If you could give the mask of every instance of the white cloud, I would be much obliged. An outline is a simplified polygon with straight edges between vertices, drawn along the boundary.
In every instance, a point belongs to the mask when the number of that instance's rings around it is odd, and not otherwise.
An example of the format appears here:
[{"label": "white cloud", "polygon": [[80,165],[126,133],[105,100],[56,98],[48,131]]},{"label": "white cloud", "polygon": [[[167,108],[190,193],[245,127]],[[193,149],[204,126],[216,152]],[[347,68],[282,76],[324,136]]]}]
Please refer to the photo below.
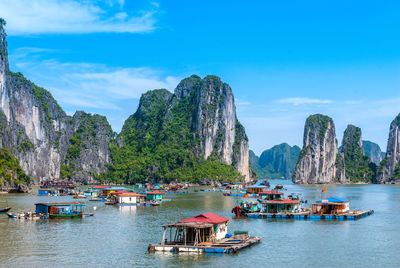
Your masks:
[{"label": "white cloud", "polygon": [[147,10],[140,10],[133,14],[129,14],[124,8],[124,0],[110,0],[106,1],[90,0],[85,1],[71,0],[0,0],[0,16],[4,18],[7,22],[7,31],[9,35],[42,34],[56,33],[61,34],[78,34],[104,32],[125,33],[136,33],[149,32],[155,30],[155,15],[158,9],[158,5],[150,2]]},{"label": "white cloud", "polygon": [[300,105],[309,104],[329,104],[333,102],[331,100],[317,99],[308,98],[302,97],[294,97],[296,98],[291,98],[281,99],[277,101],[278,103],[291,104],[296,106]]},{"label": "white cloud", "polygon": [[71,105],[76,109],[94,108],[110,110],[120,110],[120,101],[126,100],[139,99],[142,93],[154,89],[165,88],[169,90],[173,90],[179,82],[179,78],[165,75],[160,71],[145,67],[137,68],[114,68],[99,64],[85,63],[62,63],[54,59],[46,60],[42,60],[39,55],[48,50],[36,48],[21,48],[11,55],[11,59],[19,59],[19,63],[15,65],[27,77],[41,86],[51,91],[57,101],[63,104]]}]

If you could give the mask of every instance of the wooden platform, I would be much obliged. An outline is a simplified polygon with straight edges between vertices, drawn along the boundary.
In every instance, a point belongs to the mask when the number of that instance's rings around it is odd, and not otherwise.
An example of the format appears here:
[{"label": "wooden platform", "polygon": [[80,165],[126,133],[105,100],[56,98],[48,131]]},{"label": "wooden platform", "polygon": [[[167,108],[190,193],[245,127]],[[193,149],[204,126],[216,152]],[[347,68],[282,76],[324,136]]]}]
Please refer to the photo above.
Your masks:
[{"label": "wooden platform", "polygon": [[225,254],[235,253],[243,249],[251,246],[257,243],[259,243],[262,238],[260,237],[250,237],[250,236],[243,240],[234,239],[234,237],[230,238],[226,238],[214,243],[210,244],[189,245],[168,243],[162,244],[150,244],[148,248],[148,252],[173,252],[177,253],[181,252],[192,253],[227,253]]},{"label": "wooden platform", "polygon": [[375,210],[369,210],[365,211],[351,211],[347,213],[338,215],[333,215],[327,214],[317,215],[311,214],[310,211],[294,213],[248,213],[247,216],[249,218],[268,218],[285,219],[289,219],[312,220],[356,220],[373,214]]}]

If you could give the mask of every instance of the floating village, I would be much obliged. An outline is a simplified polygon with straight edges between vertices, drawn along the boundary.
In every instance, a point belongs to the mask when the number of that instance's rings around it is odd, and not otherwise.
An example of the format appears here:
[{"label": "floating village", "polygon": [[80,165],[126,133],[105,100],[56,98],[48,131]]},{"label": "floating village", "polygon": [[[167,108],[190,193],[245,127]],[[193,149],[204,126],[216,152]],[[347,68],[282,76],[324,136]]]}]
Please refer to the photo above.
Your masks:
[{"label": "floating village", "polygon": [[[10,219],[23,220],[53,220],[84,219],[95,216],[94,212],[86,210],[86,202],[99,202],[109,206],[161,206],[176,194],[187,194],[199,192],[219,192],[223,198],[234,198],[234,205],[231,210],[233,218],[296,220],[323,220],[327,221],[338,220],[357,220],[373,214],[374,210],[350,210],[350,200],[335,196],[325,197],[312,202],[304,199],[301,193],[284,194],[288,190],[281,183],[271,187],[269,180],[261,180],[255,185],[224,183],[214,187],[202,187],[185,182],[170,184],[137,184],[132,187],[99,185],[85,188],[66,181],[44,182],[37,191],[37,197],[47,197],[70,196],[71,200],[67,202],[39,202],[34,204],[35,211],[14,212],[8,204],[0,204],[0,214],[6,214]],[[185,219],[176,219],[176,222],[165,222],[160,233],[162,238],[160,243],[154,245],[154,241],[149,241],[148,252],[162,252],[217,253],[235,253],[258,243],[262,240],[262,237],[250,236],[248,230],[236,230],[232,232],[228,231],[228,223],[231,219],[209,212]]]}]

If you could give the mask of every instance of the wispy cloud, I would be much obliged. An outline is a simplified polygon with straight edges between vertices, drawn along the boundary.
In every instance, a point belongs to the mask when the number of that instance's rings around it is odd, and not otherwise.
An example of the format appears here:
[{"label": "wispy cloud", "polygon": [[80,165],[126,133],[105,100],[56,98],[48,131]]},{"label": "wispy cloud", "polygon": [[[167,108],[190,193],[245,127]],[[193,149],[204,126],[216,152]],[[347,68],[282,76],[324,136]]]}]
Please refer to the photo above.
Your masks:
[{"label": "wispy cloud", "polygon": [[236,98],[235,100],[235,104],[238,105],[250,105],[253,104],[249,101],[244,100]]},{"label": "wispy cloud", "polygon": [[133,14],[124,9],[124,0],[108,0],[104,1],[92,0],[81,1],[75,0],[0,0],[0,15],[6,19],[7,23],[7,32],[11,35],[40,34],[49,34],[53,33],[62,34],[78,34],[103,32],[124,33],[140,33],[154,31],[156,22],[155,16],[158,11],[159,7],[158,3],[150,3],[146,9],[140,10],[136,10]]},{"label": "wispy cloud", "polygon": [[[152,89],[164,88],[173,90],[179,82],[179,78],[166,75],[161,71],[152,69],[147,67],[133,68],[126,68],[110,67],[105,65],[88,63],[63,63],[53,59],[42,60],[39,55],[47,49],[30,48],[16,50],[16,54],[12,54],[11,58],[19,59],[19,63],[15,65],[29,78],[40,85],[50,90],[58,101],[62,104],[66,104],[73,105],[76,109],[95,108],[113,110],[120,110],[119,102],[123,100],[136,99],[140,98],[141,94]],[[22,62],[21,55],[25,56]]]},{"label": "wispy cloud", "polygon": [[333,102],[334,101],[323,99],[315,99],[303,97],[294,97],[296,98],[291,98],[281,99],[277,101],[278,103],[291,104],[296,106],[300,105],[309,104],[329,104]]}]

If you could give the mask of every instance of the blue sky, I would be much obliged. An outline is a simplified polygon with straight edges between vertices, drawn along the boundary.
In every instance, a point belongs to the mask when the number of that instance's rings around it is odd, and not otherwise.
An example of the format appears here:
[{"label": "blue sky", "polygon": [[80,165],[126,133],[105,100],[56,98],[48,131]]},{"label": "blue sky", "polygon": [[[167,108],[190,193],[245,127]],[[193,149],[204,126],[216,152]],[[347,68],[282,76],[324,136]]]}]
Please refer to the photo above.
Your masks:
[{"label": "blue sky", "polygon": [[218,75],[232,87],[236,100],[238,118],[244,125],[250,140],[250,147],[257,153],[282,142],[301,146],[305,119],[311,113],[324,113],[334,118],[339,143],[347,123],[362,127],[364,139],[376,142],[385,150],[390,123],[400,111],[400,21],[398,1],[220,1],[148,1],[108,0],[104,1],[44,0],[1,0],[0,5],[0,16],[6,18],[7,26],[10,64],[12,71],[20,71],[33,81],[49,90],[68,114],[72,114],[78,109],[107,116],[115,131],[119,131],[125,119],[136,110],[140,95],[145,91],[156,88],[166,88],[172,91],[180,79],[196,73],[201,76],[209,74]]}]

